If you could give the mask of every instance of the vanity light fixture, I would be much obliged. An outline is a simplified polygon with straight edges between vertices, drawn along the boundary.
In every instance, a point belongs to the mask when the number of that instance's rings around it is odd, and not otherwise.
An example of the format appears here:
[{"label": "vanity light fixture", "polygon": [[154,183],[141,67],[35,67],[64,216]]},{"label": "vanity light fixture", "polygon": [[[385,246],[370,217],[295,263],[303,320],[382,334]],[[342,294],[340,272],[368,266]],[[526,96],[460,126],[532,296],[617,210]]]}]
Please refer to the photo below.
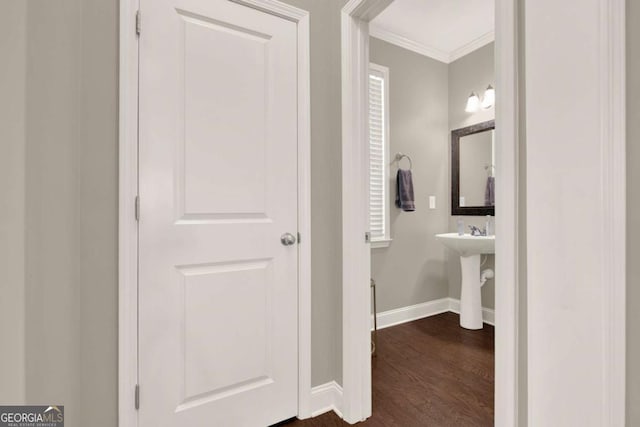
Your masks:
[{"label": "vanity light fixture", "polygon": [[495,90],[490,84],[485,91],[483,99],[481,104],[483,109],[488,109],[492,107],[494,105],[495,101]]},{"label": "vanity light fixture", "polygon": [[466,106],[465,111],[470,113],[477,112],[480,108],[480,100],[478,96],[475,92],[472,92],[469,97],[467,101],[467,105]]},{"label": "vanity light fixture", "polygon": [[470,113],[474,113],[481,109],[488,109],[494,106],[495,102],[495,90],[490,84],[485,91],[481,101],[480,97],[474,92],[471,93],[467,101],[465,111]]}]

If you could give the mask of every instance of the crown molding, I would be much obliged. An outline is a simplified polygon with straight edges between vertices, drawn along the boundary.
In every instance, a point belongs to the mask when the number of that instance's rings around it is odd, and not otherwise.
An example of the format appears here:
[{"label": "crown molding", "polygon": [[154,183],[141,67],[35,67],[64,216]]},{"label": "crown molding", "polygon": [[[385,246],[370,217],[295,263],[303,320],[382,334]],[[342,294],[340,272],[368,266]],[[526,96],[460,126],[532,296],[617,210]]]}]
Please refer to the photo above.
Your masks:
[{"label": "crown molding", "polygon": [[395,45],[414,52],[448,64],[450,61],[450,54],[447,52],[419,43],[404,37],[375,25],[370,24],[369,31],[370,36],[374,37]]},{"label": "crown molding", "polygon": [[491,31],[464,45],[450,52],[444,51],[412,40],[393,32],[380,27],[374,24],[370,24],[369,33],[371,37],[374,37],[400,47],[428,57],[444,63],[448,64],[488,44],[495,40],[495,32]]},{"label": "crown molding", "polygon": [[495,34],[494,30],[487,33],[453,51],[449,55],[449,62],[452,62],[482,47],[494,41],[495,39]]}]

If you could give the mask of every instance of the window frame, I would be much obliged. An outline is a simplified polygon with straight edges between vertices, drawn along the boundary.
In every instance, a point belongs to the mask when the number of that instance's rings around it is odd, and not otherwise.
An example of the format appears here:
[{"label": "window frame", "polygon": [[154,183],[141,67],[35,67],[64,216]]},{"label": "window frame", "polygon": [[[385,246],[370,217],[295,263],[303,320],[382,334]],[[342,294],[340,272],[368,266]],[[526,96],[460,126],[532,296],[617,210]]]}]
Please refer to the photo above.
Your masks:
[{"label": "window frame", "polygon": [[[384,217],[384,236],[376,238],[371,237],[370,244],[372,249],[379,248],[385,248],[391,245],[392,240],[390,222],[390,207],[391,203],[390,184],[391,179],[390,174],[390,101],[389,97],[390,75],[389,68],[382,65],[370,62],[368,75],[370,80],[372,75],[383,80],[383,124],[384,128],[383,139],[383,153],[384,157],[383,166],[383,172],[384,184],[383,188],[384,194],[384,205],[383,209]],[[370,153],[371,143],[369,133],[368,134],[368,147]],[[371,227],[371,222],[369,218],[369,230]],[[369,214],[371,213],[371,209],[369,205]],[[369,185],[369,196],[370,194],[370,183]],[[369,99],[369,107],[371,102]]]}]

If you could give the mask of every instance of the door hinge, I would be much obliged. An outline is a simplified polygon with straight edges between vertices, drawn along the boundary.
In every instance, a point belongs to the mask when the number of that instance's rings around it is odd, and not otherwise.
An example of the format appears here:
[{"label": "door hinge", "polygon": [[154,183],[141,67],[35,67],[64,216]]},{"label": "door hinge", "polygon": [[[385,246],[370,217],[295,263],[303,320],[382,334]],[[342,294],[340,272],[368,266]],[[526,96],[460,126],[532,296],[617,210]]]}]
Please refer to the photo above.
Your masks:
[{"label": "door hinge", "polygon": [[141,31],[141,11],[139,10],[138,9],[136,13],[135,26],[136,34],[139,35],[140,35]]},{"label": "door hinge", "polygon": [[135,394],[134,399],[135,409],[138,410],[140,406],[140,388],[138,384],[136,384],[135,389]]},{"label": "door hinge", "polygon": [[135,198],[135,217],[136,221],[139,221],[140,217],[140,198],[141,197],[137,196]]},{"label": "door hinge", "polygon": [[365,243],[370,243],[371,239],[371,233],[369,232],[365,232]]},{"label": "door hinge", "polygon": [[297,232],[297,243],[300,244],[301,240],[301,236],[300,232]]}]

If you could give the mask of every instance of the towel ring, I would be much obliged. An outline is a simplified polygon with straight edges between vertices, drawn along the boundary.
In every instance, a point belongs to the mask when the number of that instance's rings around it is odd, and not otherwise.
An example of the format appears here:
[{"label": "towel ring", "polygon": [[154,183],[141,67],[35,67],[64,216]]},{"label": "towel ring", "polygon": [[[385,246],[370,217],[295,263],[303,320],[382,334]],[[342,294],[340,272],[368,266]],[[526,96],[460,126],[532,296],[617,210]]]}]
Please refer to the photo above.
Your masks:
[{"label": "towel ring", "polygon": [[395,159],[398,163],[398,167],[399,166],[400,162],[403,158],[406,158],[409,162],[409,170],[412,170],[412,161],[411,157],[405,154],[398,152],[400,153],[396,153],[395,158]]}]

